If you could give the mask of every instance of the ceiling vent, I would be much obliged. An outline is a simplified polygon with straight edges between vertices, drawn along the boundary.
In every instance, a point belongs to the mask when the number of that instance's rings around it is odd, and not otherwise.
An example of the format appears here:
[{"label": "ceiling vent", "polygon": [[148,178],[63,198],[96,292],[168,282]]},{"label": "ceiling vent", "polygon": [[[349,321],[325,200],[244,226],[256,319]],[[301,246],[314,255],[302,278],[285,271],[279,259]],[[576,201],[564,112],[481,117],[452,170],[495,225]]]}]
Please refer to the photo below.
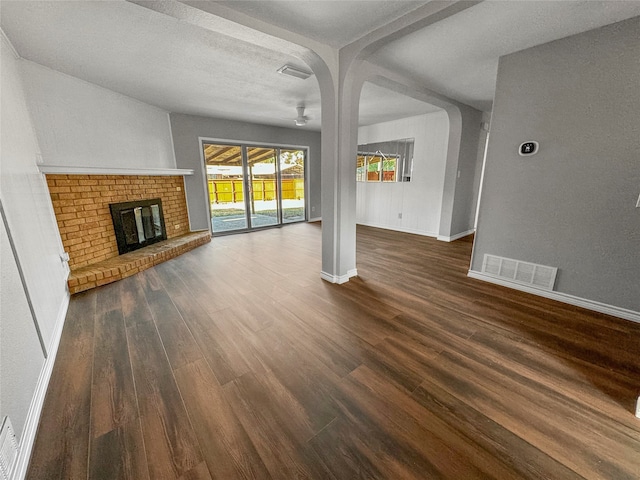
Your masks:
[{"label": "ceiling vent", "polygon": [[295,77],[304,80],[309,78],[313,73],[288,64],[283,66],[277,70],[278,73]]},{"label": "ceiling vent", "polygon": [[557,268],[525,262],[497,256],[485,254],[482,268],[482,272],[490,276],[525,285],[533,286],[537,288],[553,291],[557,273]]}]

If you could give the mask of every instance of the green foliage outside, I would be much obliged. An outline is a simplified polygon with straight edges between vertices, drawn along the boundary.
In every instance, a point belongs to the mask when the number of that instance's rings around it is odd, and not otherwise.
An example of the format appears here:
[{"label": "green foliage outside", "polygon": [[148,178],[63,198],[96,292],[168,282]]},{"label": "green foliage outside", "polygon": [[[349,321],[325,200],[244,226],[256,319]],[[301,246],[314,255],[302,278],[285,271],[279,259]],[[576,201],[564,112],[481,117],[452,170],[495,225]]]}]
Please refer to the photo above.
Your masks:
[{"label": "green foliage outside", "polygon": [[[378,172],[380,168],[380,162],[379,157],[373,157],[376,159],[370,159],[367,165],[367,172]],[[396,165],[396,158],[390,159],[382,160],[382,165],[383,171],[395,171]]]}]

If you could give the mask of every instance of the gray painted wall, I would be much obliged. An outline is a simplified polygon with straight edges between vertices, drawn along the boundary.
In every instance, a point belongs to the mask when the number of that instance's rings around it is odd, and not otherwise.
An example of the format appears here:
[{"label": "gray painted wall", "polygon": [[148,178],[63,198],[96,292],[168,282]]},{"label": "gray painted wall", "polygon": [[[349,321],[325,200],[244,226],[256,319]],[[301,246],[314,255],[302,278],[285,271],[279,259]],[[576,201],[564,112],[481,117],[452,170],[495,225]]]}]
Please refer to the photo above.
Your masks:
[{"label": "gray painted wall", "polygon": [[[559,267],[556,291],[640,312],[640,209],[635,208],[640,189],[640,16],[632,19],[506,56],[500,60],[477,235],[472,263],[472,270],[481,271],[483,254],[487,253]],[[520,142],[534,139],[540,143],[539,154],[528,158],[518,156],[517,151]]]},{"label": "gray painted wall", "polygon": [[307,164],[308,193],[307,214],[310,219],[321,217],[321,153],[320,148],[321,136],[319,132],[300,129],[292,129],[218,119],[171,113],[170,118],[177,168],[194,169],[194,176],[185,176],[185,185],[191,226],[192,230],[209,229],[210,214],[208,209],[206,185],[198,137],[205,137],[246,142],[262,142],[268,144],[303,146],[309,147],[309,156]]},{"label": "gray painted wall", "polygon": [[469,107],[462,115],[463,126],[458,167],[459,176],[457,176],[456,189],[454,200],[450,234],[451,236],[472,230],[474,226],[482,163],[484,155],[485,132],[481,130],[482,118],[482,112]]},{"label": "gray painted wall", "polygon": [[470,107],[462,105],[452,105],[446,109],[450,119],[450,133],[448,151],[448,160],[446,165],[439,232],[439,238],[446,239],[462,233],[466,233],[473,229],[474,223],[473,213],[479,187],[479,178],[477,173],[481,171],[482,156],[479,156],[482,112]]}]

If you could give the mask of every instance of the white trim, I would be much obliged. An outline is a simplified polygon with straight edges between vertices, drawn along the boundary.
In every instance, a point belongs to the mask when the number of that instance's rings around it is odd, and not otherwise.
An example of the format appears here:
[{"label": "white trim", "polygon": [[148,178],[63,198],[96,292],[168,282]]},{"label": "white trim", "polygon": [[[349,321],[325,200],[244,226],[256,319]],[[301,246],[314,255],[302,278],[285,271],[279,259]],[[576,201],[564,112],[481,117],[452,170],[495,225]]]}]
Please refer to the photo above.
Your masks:
[{"label": "white trim", "polygon": [[43,165],[38,165],[39,171],[45,174],[77,174],[100,175],[138,175],[161,176],[189,176],[195,174],[192,169],[149,168],[96,167],[78,166]]},{"label": "white trim", "polygon": [[437,237],[437,233],[433,232],[425,232],[425,231],[397,226],[379,225],[381,224],[369,223],[357,222],[358,225],[368,226],[369,227],[382,229],[401,232],[404,233],[412,234],[431,237]]},{"label": "white trim", "polygon": [[318,222],[322,221],[322,217],[313,217],[315,218],[310,218],[306,221],[309,223]]},{"label": "white trim", "polygon": [[487,130],[485,141],[484,151],[483,156],[483,160],[479,185],[478,194],[476,202],[476,209],[474,221],[474,229],[477,229],[480,211],[480,207],[484,182],[485,171],[489,141],[490,134],[490,130]]},{"label": "white trim", "polygon": [[21,480],[25,478],[29,464],[44,402],[56,357],[70,300],[70,296],[68,288],[59,310],[55,327],[53,331],[48,350],[48,354],[44,362],[27,415],[23,432],[21,437],[19,451],[12,477],[13,480]]},{"label": "white trim", "polygon": [[473,270],[468,270],[469,277],[481,280],[522,291],[568,304],[581,307],[590,310],[618,317],[627,320],[640,323],[640,312],[638,312],[614,306],[556,291],[550,291],[506,280]]},{"label": "white trim", "polygon": [[446,236],[438,235],[436,240],[440,241],[451,242],[475,233],[475,229],[471,229],[464,232],[459,233],[452,236]]},{"label": "white trim", "polygon": [[357,276],[357,269],[350,269],[346,275],[337,276],[321,271],[321,278],[326,281],[330,283],[338,284],[342,284],[348,282],[350,278]]}]

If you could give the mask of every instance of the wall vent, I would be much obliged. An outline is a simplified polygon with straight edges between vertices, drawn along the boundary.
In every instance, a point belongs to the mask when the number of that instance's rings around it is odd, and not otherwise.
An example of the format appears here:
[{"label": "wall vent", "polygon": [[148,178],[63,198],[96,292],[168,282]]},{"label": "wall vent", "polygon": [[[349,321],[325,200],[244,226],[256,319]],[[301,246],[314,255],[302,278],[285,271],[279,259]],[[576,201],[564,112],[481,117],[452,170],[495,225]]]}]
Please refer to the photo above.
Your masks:
[{"label": "wall vent", "polygon": [[506,280],[547,290],[553,290],[557,273],[557,268],[525,262],[493,255],[485,254],[482,268],[482,272],[490,276]]},{"label": "wall vent", "polygon": [[16,437],[10,421],[8,417],[4,417],[0,431],[0,479],[5,480],[9,480],[11,477],[12,470],[18,455],[18,445]]}]

